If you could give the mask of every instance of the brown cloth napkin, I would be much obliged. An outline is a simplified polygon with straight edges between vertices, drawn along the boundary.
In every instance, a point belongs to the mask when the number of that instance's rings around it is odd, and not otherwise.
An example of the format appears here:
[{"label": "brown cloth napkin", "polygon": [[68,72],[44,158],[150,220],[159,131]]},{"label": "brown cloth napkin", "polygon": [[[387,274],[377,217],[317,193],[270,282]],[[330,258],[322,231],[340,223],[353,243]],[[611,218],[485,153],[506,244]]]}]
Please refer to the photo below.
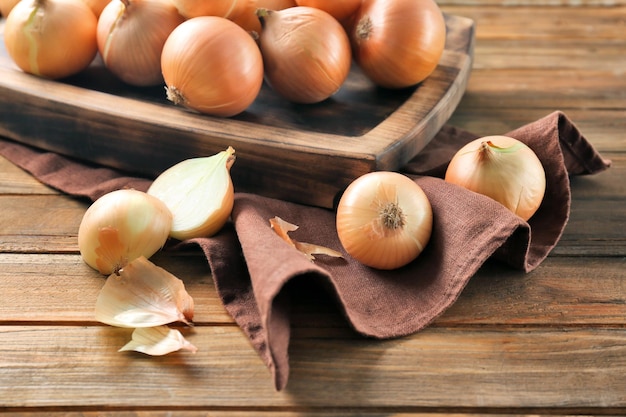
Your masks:
[{"label": "brown cloth napkin", "polygon": [[[217,290],[225,307],[245,333],[272,373],[276,390],[286,387],[289,372],[288,349],[290,334],[288,282],[296,278],[319,282],[332,289],[348,321],[358,333],[375,338],[393,338],[414,333],[428,325],[455,301],[471,277],[490,258],[505,262],[514,268],[528,272],[538,266],[557,243],[568,220],[571,197],[568,176],[599,173],[610,166],[610,161],[603,159],[562,112],[554,112],[546,117],[506,134],[527,143],[541,159],[547,174],[547,190],[542,206],[527,223],[490,199],[449,184],[441,180],[451,156],[464,144],[477,137],[471,133],[446,125],[425,149],[401,170],[416,180],[429,197],[434,213],[433,233],[428,246],[418,259],[406,267],[393,271],[379,271],[363,266],[344,253],[344,259],[320,256],[312,263],[277,236],[269,227],[269,219],[278,216],[301,227],[290,235],[297,240],[342,250],[336,234],[333,211],[300,205],[249,194],[237,193],[231,221],[217,236],[186,241],[174,246],[200,245],[208,260]],[[146,190],[151,180],[126,176],[113,170],[81,163],[53,153],[38,151],[10,141],[0,141],[0,153],[45,183],[69,194],[95,199],[107,192],[126,187]]]}]

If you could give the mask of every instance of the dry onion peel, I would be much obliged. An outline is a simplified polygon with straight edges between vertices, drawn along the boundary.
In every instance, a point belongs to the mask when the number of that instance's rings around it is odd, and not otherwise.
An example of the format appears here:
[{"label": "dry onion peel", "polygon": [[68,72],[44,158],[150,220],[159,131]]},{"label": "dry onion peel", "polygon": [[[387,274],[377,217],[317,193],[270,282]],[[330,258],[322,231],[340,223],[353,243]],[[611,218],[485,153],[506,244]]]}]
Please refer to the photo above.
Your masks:
[{"label": "dry onion peel", "polygon": [[275,217],[269,220],[271,228],[274,230],[276,234],[289,244],[305,255],[311,261],[315,260],[314,255],[325,255],[333,257],[342,257],[341,253],[332,249],[322,246],[314,244],[301,242],[291,239],[288,233],[296,230],[300,227],[296,225],[286,221],[276,215]]},{"label": "dry onion peel", "polygon": [[171,167],[159,175],[150,187],[147,193],[162,201],[169,209],[173,216],[173,220],[170,235],[174,238],[181,240],[198,237],[210,236],[218,232],[230,217],[234,202],[234,188],[230,174],[230,170],[235,160],[235,150],[230,146],[228,149],[208,157],[194,158],[185,160]]},{"label": "dry onion peel", "polygon": [[135,351],[154,356],[158,356],[165,355],[169,353],[181,350],[186,350],[196,354],[197,347],[186,339],[179,330],[170,328],[166,326],[156,326],[158,327],[139,328],[135,329],[132,334],[132,340],[118,350],[121,351]]},{"label": "dry onion peel", "polygon": [[496,200],[524,220],[528,220],[538,209],[544,197],[546,186],[545,172],[540,160],[532,150],[522,142],[508,136],[487,136],[473,141],[465,145],[454,155],[446,171],[445,180]]},{"label": "dry onion peel", "polygon": [[111,274],[107,279],[99,294],[96,302],[95,313],[96,319],[103,323],[118,327],[134,328],[147,327],[153,327],[175,322],[182,322],[191,326],[194,312],[194,303],[192,298],[187,292],[182,281],[170,273],[149,261],[144,257],[140,257],[131,262],[116,273]]}]

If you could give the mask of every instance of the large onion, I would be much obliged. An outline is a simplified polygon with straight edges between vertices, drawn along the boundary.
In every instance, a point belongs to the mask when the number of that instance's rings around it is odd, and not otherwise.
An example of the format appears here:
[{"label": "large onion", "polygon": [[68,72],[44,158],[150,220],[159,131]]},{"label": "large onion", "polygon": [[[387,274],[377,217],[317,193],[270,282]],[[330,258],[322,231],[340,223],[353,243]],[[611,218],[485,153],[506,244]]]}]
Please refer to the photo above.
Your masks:
[{"label": "large onion", "polygon": [[276,11],[263,9],[259,11],[263,26],[259,41],[264,61],[266,79],[271,87],[281,96],[295,103],[315,103],[327,99],[340,89],[350,70],[351,56],[349,40],[341,24],[329,14],[319,9],[299,6]]},{"label": "large onion", "polygon": [[529,219],[538,209],[544,197],[546,186],[545,172],[541,162],[533,151],[525,144],[513,138],[505,136],[489,136],[474,140],[463,147],[454,155],[446,171],[445,180],[494,199],[525,220]]},{"label": "large onion", "polygon": [[5,23],[4,38],[7,51],[18,67],[28,73],[52,79],[56,79],[73,75],[85,69],[97,55],[96,29],[97,19],[94,13],[83,0],[22,0],[14,6]]},{"label": "large onion", "polygon": [[235,23],[224,18],[213,16],[202,16],[187,20],[176,28],[170,35],[164,46],[161,58],[162,72],[165,80],[168,99],[174,103],[207,114],[227,117],[235,115],[245,110],[258,96],[263,80],[263,60],[258,47],[252,36]]},{"label": "large onion", "polygon": [[111,0],[102,12],[98,22],[97,30],[98,46],[100,54],[106,67],[120,79],[129,84],[139,86],[147,86],[163,84],[163,77],[161,71],[161,55],[163,47],[169,35],[184,19],[169,0]]},{"label": "large onion", "polygon": [[336,222],[338,236],[345,249],[353,258],[367,266],[379,269],[395,269],[403,266],[414,260],[423,250],[431,237],[433,217],[431,205],[426,195],[417,183],[400,173],[381,171],[363,175],[352,182],[344,192],[337,207]]},{"label": "large onion", "polygon": [[354,16],[353,25],[350,31],[350,35],[355,60],[373,82],[383,87],[392,88],[403,88],[415,85],[427,78],[437,66],[444,50],[446,37],[446,27],[442,12],[434,0],[363,0],[362,5]]}]

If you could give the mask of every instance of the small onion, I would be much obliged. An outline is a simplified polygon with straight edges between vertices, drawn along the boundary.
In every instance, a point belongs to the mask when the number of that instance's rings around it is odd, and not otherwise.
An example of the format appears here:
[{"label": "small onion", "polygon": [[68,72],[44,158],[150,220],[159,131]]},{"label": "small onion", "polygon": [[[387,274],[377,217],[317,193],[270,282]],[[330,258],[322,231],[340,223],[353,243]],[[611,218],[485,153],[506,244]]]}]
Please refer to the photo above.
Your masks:
[{"label": "small onion", "polygon": [[155,179],[147,192],[165,203],[172,214],[173,218],[170,236],[180,240],[210,236],[218,232],[229,219],[234,203],[234,188],[230,174],[230,170],[235,161],[235,150],[230,146],[228,149],[211,156],[186,159],[174,165],[163,172]]},{"label": "small onion", "polygon": [[331,15],[336,19],[343,22],[345,20],[355,13],[361,4],[362,0],[296,0],[297,6],[305,6],[317,8],[325,11]]},{"label": "small onion", "polygon": [[161,55],[163,47],[169,35],[184,19],[169,0],[111,0],[102,12],[98,21],[97,31],[98,49],[105,65],[110,71],[123,81],[129,84],[137,86],[149,86],[163,84],[163,77],[161,71]]},{"label": "small onion", "polygon": [[87,68],[97,54],[96,30],[97,22],[96,16],[83,0],[22,0],[14,6],[5,22],[4,37],[7,52],[19,68],[28,73],[52,79],[58,79],[73,75]]},{"label": "small onion", "polygon": [[344,192],[337,207],[336,226],[339,239],[347,253],[362,264],[378,269],[390,270],[402,267],[417,258],[427,244],[431,237],[433,218],[432,210],[429,200],[419,185],[408,177],[396,172],[379,171],[366,174],[353,181]]},{"label": "small onion", "polygon": [[203,16],[190,19],[178,26],[169,36],[164,46],[161,58],[161,66],[166,85],[167,98],[174,103],[206,114],[227,117],[233,116],[244,111],[258,97],[263,81],[263,60],[259,49],[252,36],[235,23],[227,19],[213,16]]},{"label": "small onion", "polygon": [[339,22],[326,12],[310,7],[299,6],[276,11],[262,9],[258,11],[263,27],[259,39],[259,43],[264,61],[266,81],[276,93],[290,101],[297,103],[316,103],[325,100],[338,91],[347,77],[350,70],[351,60],[350,44],[346,32]]},{"label": "small onion", "polygon": [[108,193],[96,200],[86,211],[79,227],[78,236],[78,245],[83,260],[90,266],[103,274],[108,275],[118,271],[132,261],[142,256],[148,258],[162,248],[168,238],[172,222],[172,215],[166,205],[155,197],[151,196],[144,192],[128,189],[124,189]]},{"label": "small onion", "polygon": [[415,85],[427,78],[436,68],[444,51],[446,36],[446,27],[442,12],[434,0],[363,0],[362,5],[354,16],[352,29],[349,31],[355,60],[369,78],[377,85],[388,88],[403,88]]},{"label": "small onion", "polygon": [[545,172],[541,162],[533,151],[525,144],[513,138],[505,136],[487,136],[468,143],[455,154],[448,167],[445,176],[446,181],[458,185],[496,200],[524,220],[528,220],[537,211],[544,197],[546,186]]}]

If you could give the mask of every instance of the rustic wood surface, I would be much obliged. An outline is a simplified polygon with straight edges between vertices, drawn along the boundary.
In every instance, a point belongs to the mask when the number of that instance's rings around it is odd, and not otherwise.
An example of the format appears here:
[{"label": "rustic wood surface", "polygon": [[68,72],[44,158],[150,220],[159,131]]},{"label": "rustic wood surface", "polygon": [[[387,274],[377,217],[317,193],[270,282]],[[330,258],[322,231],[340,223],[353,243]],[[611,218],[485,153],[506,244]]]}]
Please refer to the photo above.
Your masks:
[{"label": "rustic wood surface", "polygon": [[470,282],[456,303],[429,328],[413,336],[387,341],[366,340],[351,331],[330,300],[318,293],[307,294],[296,307],[290,351],[292,371],[287,391],[275,393],[269,373],[244,336],[219,303],[208,268],[200,254],[192,251],[159,257],[159,263],[182,277],[197,304],[196,326],[184,334],[201,349],[194,355],[182,353],[159,358],[116,352],[129,336],[129,331],[101,325],[93,319],[93,304],[104,280],[80,260],[75,233],[87,204],[45,187],[4,159],[0,164],[0,416],[223,416],[228,417],[367,416],[588,415],[626,415],[626,166],[626,2],[592,0],[547,2],[558,6],[540,6],[541,1],[447,0],[440,2],[445,12],[474,19],[477,28],[474,67],[465,96],[449,122],[479,134],[503,133],[559,109],[565,112],[604,156],[613,160],[613,167],[601,175],[572,179],[572,215],[559,244],[540,267],[528,275],[488,263]]}]

